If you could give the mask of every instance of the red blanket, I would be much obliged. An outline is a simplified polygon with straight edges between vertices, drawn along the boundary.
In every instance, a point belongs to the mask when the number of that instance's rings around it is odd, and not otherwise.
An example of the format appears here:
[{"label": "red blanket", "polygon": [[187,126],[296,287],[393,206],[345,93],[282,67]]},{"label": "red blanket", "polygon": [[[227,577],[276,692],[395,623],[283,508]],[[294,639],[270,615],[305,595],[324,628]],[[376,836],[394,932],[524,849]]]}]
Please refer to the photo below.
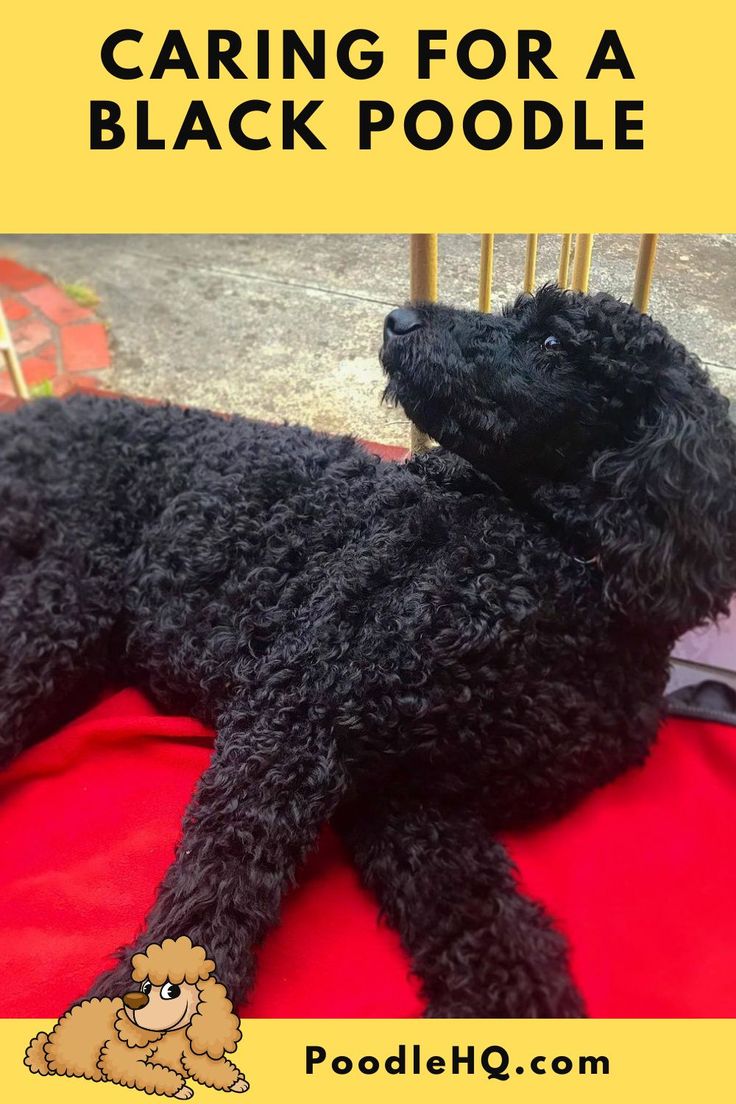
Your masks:
[{"label": "red blanket", "polygon": [[[736,1016],[736,864],[733,857],[736,802],[736,730],[722,725],[668,720],[647,765],[589,797],[575,812],[550,827],[507,837],[525,889],[543,901],[571,941],[573,969],[593,1016]],[[211,733],[192,719],[162,716],[135,690],[123,690],[104,699],[95,709],[21,757],[0,779],[0,935],[4,964],[0,1016],[55,1016],[77,998],[106,964],[108,952],[133,937],[153,899],[155,887],[172,858],[183,810],[211,754]],[[286,905],[282,922],[262,948],[258,982],[248,1016],[416,1016],[422,1007],[396,936],[379,921],[374,902],[360,887],[333,834],[327,831]]]}]

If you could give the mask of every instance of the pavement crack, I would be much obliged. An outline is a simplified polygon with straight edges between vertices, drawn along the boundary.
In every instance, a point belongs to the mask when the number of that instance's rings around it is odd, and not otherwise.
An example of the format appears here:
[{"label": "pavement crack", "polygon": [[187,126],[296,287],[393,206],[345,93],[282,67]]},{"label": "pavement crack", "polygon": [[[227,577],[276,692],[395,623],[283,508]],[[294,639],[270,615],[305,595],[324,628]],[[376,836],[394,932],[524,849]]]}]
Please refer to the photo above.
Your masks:
[{"label": "pavement crack", "polygon": [[245,269],[237,270],[222,266],[213,266],[190,262],[180,257],[174,261],[157,254],[145,253],[126,248],[123,252],[132,257],[150,262],[152,259],[170,269],[185,267],[194,270],[227,277],[244,282],[250,281],[297,290],[314,292],[330,298],[334,297],[351,300],[357,302],[374,304],[386,308],[396,307],[396,303],[391,301],[320,285],[302,282],[282,277],[271,276]]}]

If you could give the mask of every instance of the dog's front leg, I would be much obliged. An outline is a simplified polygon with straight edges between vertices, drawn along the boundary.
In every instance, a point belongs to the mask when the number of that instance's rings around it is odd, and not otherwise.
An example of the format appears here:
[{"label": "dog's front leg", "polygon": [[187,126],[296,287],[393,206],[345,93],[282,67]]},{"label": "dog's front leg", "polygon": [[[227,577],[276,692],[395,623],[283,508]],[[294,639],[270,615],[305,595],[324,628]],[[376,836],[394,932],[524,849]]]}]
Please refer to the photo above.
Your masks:
[{"label": "dog's front leg", "polygon": [[148,1094],[154,1094],[171,1098],[188,1099],[194,1094],[186,1085],[185,1078],[177,1071],[147,1058],[146,1049],[129,1045],[116,1036],[104,1045],[97,1066],[105,1080],[114,1084],[141,1090]]},{"label": "dog's front leg", "polygon": [[189,1076],[200,1084],[220,1090],[241,1093],[248,1091],[250,1086],[244,1074],[231,1062],[225,1058],[213,1059],[207,1054],[199,1054],[187,1051],[182,1058],[182,1062]]},{"label": "dog's front leg", "polygon": [[277,919],[284,891],[293,883],[296,869],[313,846],[321,825],[330,817],[344,790],[344,774],[328,725],[309,701],[273,694],[230,706],[221,715],[212,763],[201,779],[185,816],[183,835],[173,864],[165,876],[144,931],[134,945],[119,952],[120,966],[100,977],[89,996],[118,995],[130,989],[130,959],[133,953],[165,938],[187,935],[215,960],[217,975],[234,1003],[247,993],[253,981],[253,950]]},{"label": "dog's front leg", "polygon": [[460,806],[449,808],[397,801],[383,805],[378,802],[348,807],[339,817],[338,827],[368,888],[375,894],[389,923],[397,929],[423,987],[427,1017],[579,1017],[584,1015],[582,1001],[568,973],[566,945],[540,906],[519,893],[505,848],[491,837],[479,813]]}]

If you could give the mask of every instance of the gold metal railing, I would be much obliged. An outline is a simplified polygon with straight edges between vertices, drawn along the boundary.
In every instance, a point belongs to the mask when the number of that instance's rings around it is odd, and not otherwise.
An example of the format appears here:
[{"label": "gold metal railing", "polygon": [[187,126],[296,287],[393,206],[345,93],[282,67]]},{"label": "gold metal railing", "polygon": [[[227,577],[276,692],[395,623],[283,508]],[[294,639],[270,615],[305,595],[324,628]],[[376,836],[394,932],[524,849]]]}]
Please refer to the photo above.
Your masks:
[{"label": "gold metal railing", "polygon": [[11,333],[0,301],[0,359],[8,372],[14,391],[19,398],[26,400],[30,398],[30,393],[22,369],[20,362],[13,344]]},{"label": "gold metal railing", "polygon": [[491,305],[493,270],[494,234],[481,234],[481,243],[480,275],[479,298],[479,311],[490,312]]},{"label": "gold metal railing", "polygon": [[632,301],[634,306],[642,312],[647,309],[655,262],[658,234],[642,234],[640,240],[639,253],[637,263]]},{"label": "gold metal railing", "polygon": [[[410,238],[411,268],[411,288],[410,293],[412,301],[433,302],[437,300],[438,292],[438,234],[413,234]],[[412,423],[410,445],[412,453],[424,452],[431,447],[431,439]]]},{"label": "gold metal railing", "polygon": [[569,280],[570,264],[572,252],[573,234],[564,234],[562,237],[557,282],[560,287],[567,288]]},{"label": "gold metal railing", "polygon": [[588,292],[593,245],[593,234],[578,234],[575,238],[572,278],[570,286],[573,290]]},{"label": "gold metal railing", "polygon": [[[434,234],[410,235],[411,281],[411,300],[429,302],[436,301],[438,294],[438,235]],[[557,280],[558,286],[588,292],[594,239],[594,234],[563,234],[561,244]],[[641,234],[631,302],[643,313],[647,309],[655,262],[658,235],[654,234]],[[480,311],[490,311],[492,302],[494,234],[481,234],[481,246],[478,302]],[[531,293],[536,285],[538,241],[539,235],[530,233],[526,238],[525,264],[523,279],[523,289]],[[412,424],[411,429],[411,449],[413,453],[425,451],[433,445],[431,439]]]}]

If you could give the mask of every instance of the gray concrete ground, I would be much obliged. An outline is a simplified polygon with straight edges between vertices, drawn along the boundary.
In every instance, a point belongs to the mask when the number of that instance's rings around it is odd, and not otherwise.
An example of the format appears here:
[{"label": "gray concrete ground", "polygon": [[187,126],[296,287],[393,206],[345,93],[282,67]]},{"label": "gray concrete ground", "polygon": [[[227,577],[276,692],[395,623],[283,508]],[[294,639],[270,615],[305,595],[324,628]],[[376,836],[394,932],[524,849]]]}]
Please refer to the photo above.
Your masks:
[{"label": "gray concrete ground", "polygon": [[[408,239],[402,236],[0,236],[0,253],[46,272],[59,282],[87,283],[101,295],[99,313],[109,324],[115,363],[105,382],[119,391],[239,412],[264,419],[298,421],[331,431],[344,431],[387,443],[406,444],[408,429],[401,412],[381,407],[382,376],[377,359],[384,313],[407,297]],[[736,401],[736,237],[688,235],[661,237],[650,310],[706,362],[720,386]],[[458,305],[474,306],[477,293],[478,236],[442,236],[440,247],[441,297]],[[590,288],[630,296],[638,241],[635,236],[599,236],[595,246]],[[525,241],[524,235],[499,235],[496,240],[494,307],[514,296],[521,286]],[[559,238],[541,237],[537,277],[540,283],[556,276]]]}]

